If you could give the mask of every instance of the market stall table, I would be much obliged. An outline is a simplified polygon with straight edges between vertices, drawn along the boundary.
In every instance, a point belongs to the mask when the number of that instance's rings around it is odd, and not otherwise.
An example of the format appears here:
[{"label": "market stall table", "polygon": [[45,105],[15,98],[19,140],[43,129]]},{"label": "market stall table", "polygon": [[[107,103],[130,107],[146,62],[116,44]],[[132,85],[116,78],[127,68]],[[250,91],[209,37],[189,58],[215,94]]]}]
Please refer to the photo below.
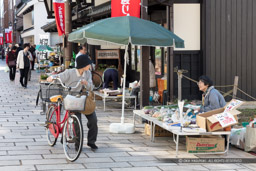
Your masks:
[{"label": "market stall table", "polygon": [[[95,101],[95,97],[96,95],[101,97],[103,101],[104,106],[104,110],[105,112],[106,100],[107,99],[120,99],[123,97],[121,96],[115,96],[105,95],[105,94],[98,91],[94,91],[94,99]],[[136,101],[137,96],[136,98],[136,96],[126,95],[125,94],[125,99],[135,99],[135,105],[134,109],[136,109],[137,102]]]},{"label": "market stall table", "polygon": [[206,136],[213,135],[215,136],[222,135],[226,136],[227,141],[226,148],[224,152],[220,152],[202,153],[195,153],[198,154],[223,154],[228,153],[229,145],[230,131],[226,131],[208,132],[187,132],[183,131],[188,128],[185,128],[181,129],[181,127],[174,127],[170,129],[171,128],[166,128],[166,126],[162,123],[164,122],[157,120],[155,120],[154,119],[152,127],[153,126],[152,132],[153,136],[152,135],[153,140],[152,140],[154,143],[155,125],[156,125],[173,133],[173,141],[175,142],[176,148],[176,156],[178,156],[179,136],[195,136],[208,135]]},{"label": "market stall table", "polygon": [[148,116],[150,115],[144,114],[144,111],[142,110],[133,110],[133,123],[135,127],[135,121],[136,115],[148,121],[149,121],[150,125],[150,139],[152,142],[153,138],[153,133],[152,135],[153,127],[153,121],[158,119]]},{"label": "market stall table", "polygon": [[[229,146],[229,142],[230,132],[228,131],[209,132],[187,132],[181,131],[181,127],[176,127],[176,126],[168,128],[166,126],[164,123],[165,122],[160,121],[156,118],[152,117],[147,114],[146,113],[145,115],[143,110],[134,110],[133,113],[133,121],[135,126],[135,119],[136,115],[140,117],[145,119],[150,122],[150,126],[151,134],[150,139],[153,143],[154,142],[155,132],[155,127],[156,125],[164,129],[173,133],[173,141],[175,142],[176,148],[176,158],[178,155],[179,136],[193,136],[198,135],[196,136],[205,135],[225,135],[227,138],[227,143],[226,148],[224,152],[220,152],[204,153],[195,153],[198,154],[223,154],[228,153]],[[185,129],[187,128],[183,128],[183,130]]]}]

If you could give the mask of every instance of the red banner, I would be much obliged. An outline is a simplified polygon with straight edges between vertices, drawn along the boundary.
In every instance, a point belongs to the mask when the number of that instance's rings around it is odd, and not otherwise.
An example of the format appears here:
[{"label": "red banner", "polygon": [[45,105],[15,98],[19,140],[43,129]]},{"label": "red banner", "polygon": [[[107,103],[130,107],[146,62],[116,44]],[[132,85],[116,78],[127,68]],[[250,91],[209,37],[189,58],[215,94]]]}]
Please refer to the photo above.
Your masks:
[{"label": "red banner", "polygon": [[58,33],[59,36],[62,36],[60,35],[65,34],[65,1],[63,0],[53,0],[53,4],[55,16],[56,22]]},{"label": "red banner", "polygon": [[3,45],[3,35],[4,34],[0,33],[0,45]]},{"label": "red banner", "polygon": [[8,32],[9,36],[9,43],[12,43],[13,42],[12,37],[12,28],[13,27],[9,26],[9,34]]},{"label": "red banner", "polygon": [[5,43],[9,43],[10,39],[9,38],[9,29],[5,29]]},{"label": "red banner", "polygon": [[111,0],[111,17],[129,16],[132,16],[140,18],[140,0]]}]

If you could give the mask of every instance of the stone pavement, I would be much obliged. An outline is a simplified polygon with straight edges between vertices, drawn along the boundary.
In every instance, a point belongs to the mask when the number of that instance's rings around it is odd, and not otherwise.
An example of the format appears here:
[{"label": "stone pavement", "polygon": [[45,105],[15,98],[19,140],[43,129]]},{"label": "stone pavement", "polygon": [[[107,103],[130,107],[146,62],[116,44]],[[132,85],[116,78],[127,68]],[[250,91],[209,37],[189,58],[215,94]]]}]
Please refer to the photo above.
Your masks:
[{"label": "stone pavement", "polygon": [[[28,84],[28,88],[24,89],[18,84],[9,81],[8,73],[4,72],[5,63],[0,60],[0,141],[0,171],[4,171],[53,170],[73,170],[104,171],[135,171],[186,170],[235,170],[243,171],[256,170],[256,164],[201,164],[197,163],[193,164],[171,163],[158,162],[162,159],[175,157],[175,146],[171,138],[156,138],[156,143],[151,143],[148,136],[144,135],[143,125],[139,123],[136,129],[136,133],[128,135],[124,134],[111,134],[108,129],[111,122],[120,122],[120,110],[107,109],[104,113],[101,101],[97,101],[98,106],[96,111],[98,118],[99,133],[97,143],[99,149],[95,152],[91,151],[86,145],[86,138],[84,139],[84,145],[83,150],[79,159],[72,163],[67,161],[63,151],[62,146],[58,140],[56,146],[50,147],[47,143],[44,126],[40,125],[45,122],[45,115],[40,115],[41,108],[35,106],[35,101],[39,87],[38,80],[39,74],[32,70],[32,79]],[[254,157],[249,154],[234,148],[231,149],[228,155],[196,155],[188,154],[185,150],[185,141],[180,146],[180,158],[216,157],[229,158]],[[132,122],[132,111],[126,111],[126,122]],[[86,118],[83,116],[83,123],[86,137],[87,132],[86,122]]]}]

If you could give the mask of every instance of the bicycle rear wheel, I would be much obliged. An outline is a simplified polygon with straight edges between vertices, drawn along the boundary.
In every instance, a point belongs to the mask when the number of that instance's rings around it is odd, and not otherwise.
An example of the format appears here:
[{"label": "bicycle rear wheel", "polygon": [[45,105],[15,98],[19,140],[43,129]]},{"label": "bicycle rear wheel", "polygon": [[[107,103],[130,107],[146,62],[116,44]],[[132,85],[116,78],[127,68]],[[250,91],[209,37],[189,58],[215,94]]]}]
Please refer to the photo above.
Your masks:
[{"label": "bicycle rear wheel", "polygon": [[57,120],[56,118],[57,114],[56,113],[55,106],[53,105],[51,106],[50,106],[46,114],[46,120],[47,118],[46,125],[46,135],[48,142],[48,143],[50,146],[54,146],[56,143],[58,136],[58,132],[59,132],[58,128],[56,124]]},{"label": "bicycle rear wheel", "polygon": [[82,150],[83,144],[83,129],[81,123],[79,119],[76,115],[70,115],[65,123],[63,130],[63,146],[64,152],[68,160],[73,162],[74,161],[79,157]]},{"label": "bicycle rear wheel", "polygon": [[101,75],[96,72],[93,71],[92,74],[92,79],[94,86],[94,90],[98,90],[102,85],[103,83]]}]

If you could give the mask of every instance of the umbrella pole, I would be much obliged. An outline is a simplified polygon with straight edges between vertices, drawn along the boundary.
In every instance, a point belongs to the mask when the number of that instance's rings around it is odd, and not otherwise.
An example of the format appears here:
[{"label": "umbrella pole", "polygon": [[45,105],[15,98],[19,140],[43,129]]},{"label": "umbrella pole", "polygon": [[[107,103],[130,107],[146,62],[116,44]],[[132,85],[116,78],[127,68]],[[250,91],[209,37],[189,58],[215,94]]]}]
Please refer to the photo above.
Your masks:
[{"label": "umbrella pole", "polygon": [[125,55],[124,66],[123,83],[123,87],[122,104],[122,108],[121,123],[111,123],[109,129],[111,133],[126,133],[128,134],[133,133],[135,132],[135,128],[134,124],[128,123],[124,123],[124,115],[125,99],[125,91],[126,77],[126,73],[127,63],[126,65],[128,53],[127,50],[128,52],[128,44],[125,48]]},{"label": "umbrella pole", "polygon": [[126,79],[126,75],[127,61],[128,45],[126,45],[125,48],[125,53],[124,60],[125,58],[124,63],[124,67],[123,82],[123,92],[122,99],[123,97],[122,102],[122,113],[121,120],[121,124],[124,124],[124,115],[125,101],[125,91]]}]

